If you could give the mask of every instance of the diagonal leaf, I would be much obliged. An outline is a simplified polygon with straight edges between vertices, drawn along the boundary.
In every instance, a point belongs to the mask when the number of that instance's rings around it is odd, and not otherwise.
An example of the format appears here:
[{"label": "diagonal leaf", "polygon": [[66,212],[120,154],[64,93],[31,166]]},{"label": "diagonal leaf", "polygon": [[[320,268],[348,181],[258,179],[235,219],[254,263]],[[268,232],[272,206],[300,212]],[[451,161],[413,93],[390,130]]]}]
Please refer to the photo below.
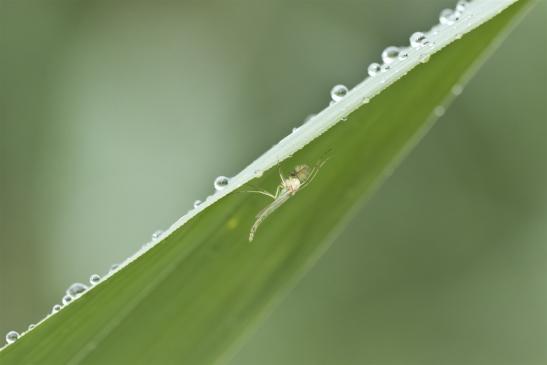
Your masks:
[{"label": "diagonal leaf", "polygon": [[[410,50],[407,60],[393,62],[388,72],[367,79],[334,105],[326,109],[253,163],[232,180],[229,185],[179,221],[156,242],[130,260],[121,268],[59,312],[49,317],[14,343],[0,351],[0,364],[208,364],[222,361],[246,331],[254,325],[320,255],[344,225],[350,215],[423,135],[453,96],[531,2],[522,0],[512,5],[513,1],[476,0],[464,14],[463,19],[431,36],[434,45]],[[314,165],[319,161],[326,161],[308,187],[291,198],[262,224],[252,244],[248,242],[248,233],[257,213],[271,202],[267,197],[242,192],[256,186],[273,192],[279,181],[277,165],[286,173],[299,164]],[[507,6],[505,11],[490,19]]]}]

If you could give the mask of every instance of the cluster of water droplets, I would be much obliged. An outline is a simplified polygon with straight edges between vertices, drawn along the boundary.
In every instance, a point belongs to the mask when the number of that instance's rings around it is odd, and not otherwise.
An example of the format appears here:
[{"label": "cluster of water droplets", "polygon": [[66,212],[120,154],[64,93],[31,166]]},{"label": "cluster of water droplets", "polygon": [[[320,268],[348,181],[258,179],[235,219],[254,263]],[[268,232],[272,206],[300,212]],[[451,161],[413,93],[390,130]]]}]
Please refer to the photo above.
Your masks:
[{"label": "cluster of water droplets", "polygon": [[[95,286],[101,281],[101,277],[97,274],[92,274],[89,279],[90,286],[87,285],[82,283],[77,282],[70,285],[67,289],[64,296],[61,299],[61,303],[53,305],[51,310],[46,317],[46,318],[60,311],[64,307],[68,305],[78,298],[82,296],[89,288],[91,286]],[[6,343],[8,345],[13,343],[18,340],[21,335],[16,331],[11,330],[7,333],[5,337]],[[37,325],[33,323],[28,326],[28,331],[33,330]]]},{"label": "cluster of water droplets", "polygon": [[[435,46],[435,42],[431,40],[431,36],[438,34],[441,29],[453,25],[462,19],[472,0],[459,0],[454,9],[446,9],[442,10],[439,16],[439,23],[426,32],[414,32],[409,38],[409,46],[405,47],[390,46],[384,49],[381,54],[381,62],[372,62],[367,68],[367,73],[370,78],[380,78],[379,82],[384,83],[387,79],[387,73],[396,63],[405,61],[412,54],[417,54],[420,62],[424,63],[428,61],[432,52],[430,48]],[[337,103],[347,95],[349,91],[347,87],[343,85],[336,85],[331,89],[330,96],[331,98],[330,105]],[[452,91],[454,95],[458,95],[458,88]],[[367,103],[370,98],[365,98],[362,103]],[[442,114],[437,111],[435,114]],[[293,132],[299,129],[294,128]],[[386,76],[381,75],[386,74]]]},{"label": "cluster of water droplets", "polygon": [[[409,46],[405,47],[390,46],[384,49],[380,57],[382,63],[374,62],[367,67],[368,78],[376,78],[381,77],[380,82],[386,81],[383,75],[399,62],[403,62],[409,58],[411,54],[418,54],[418,59],[422,62],[428,62],[431,49],[436,44],[429,38],[436,35],[444,28],[452,26],[463,19],[471,0],[459,0],[454,9],[443,9],[439,16],[439,23],[434,26],[427,32],[415,32],[409,38]],[[89,285],[77,282],[69,286],[61,300],[61,304],[55,304],[48,316],[57,313],[64,307],[72,303],[92,287],[100,283],[104,278],[97,274],[92,274],[89,279]],[[113,264],[105,277],[109,276],[161,240],[165,232],[160,229],[153,233],[149,242],[145,243],[137,253],[120,264]],[[339,84],[333,87],[330,92],[330,106],[339,102],[351,91],[346,86]],[[231,179],[225,176],[218,176],[213,182],[214,192],[220,192],[229,186]],[[5,337],[7,345],[14,343],[21,335],[15,331],[9,331]],[[195,200],[192,207],[197,210],[205,202],[213,198],[212,194],[204,200]],[[299,127],[293,128],[293,133],[299,130],[301,126],[311,122],[316,114],[310,114]],[[437,106],[434,111],[435,116],[440,116],[444,114],[445,110],[444,106]],[[452,88],[452,95],[459,95],[462,91],[462,86],[458,84]],[[254,170],[254,177],[262,177],[263,170]],[[363,104],[370,102],[370,96],[362,100]],[[31,324],[27,330],[32,330],[37,325]],[[466,15],[469,19],[472,14]]]},{"label": "cluster of water droplets", "polygon": [[[161,230],[155,230],[151,236],[151,240],[142,245],[141,249],[133,256],[135,257],[139,256],[143,252],[147,250],[158,242],[164,237],[165,231]],[[223,190],[230,184],[231,178],[224,176],[219,176],[214,179],[213,186],[214,192],[218,192]],[[205,202],[199,199],[193,202],[193,208],[189,212],[195,209],[197,209]],[[115,271],[120,265],[116,264],[111,267],[111,272]],[[206,200],[212,199],[214,194],[207,196]],[[130,259],[126,260],[130,262]]]},{"label": "cluster of water droplets", "polygon": [[[53,306],[50,314],[58,313],[63,307],[68,305],[76,299],[83,295],[89,288],[89,286],[82,283],[77,282],[70,285],[67,289],[64,296],[62,298],[60,304],[56,304]],[[98,274],[94,274],[90,276],[89,282],[91,286],[95,285],[99,283],[101,278]]]},{"label": "cluster of water droplets", "polygon": [[[391,69],[394,64],[404,61],[408,58],[411,52],[433,45],[433,42],[429,40],[428,35],[422,32],[414,32],[409,39],[410,47],[402,47],[390,46],[384,49],[381,55],[382,63],[374,62],[368,66],[367,71],[369,77],[382,77],[379,81],[383,83],[387,80],[382,75]],[[428,50],[423,53],[427,54]]]}]

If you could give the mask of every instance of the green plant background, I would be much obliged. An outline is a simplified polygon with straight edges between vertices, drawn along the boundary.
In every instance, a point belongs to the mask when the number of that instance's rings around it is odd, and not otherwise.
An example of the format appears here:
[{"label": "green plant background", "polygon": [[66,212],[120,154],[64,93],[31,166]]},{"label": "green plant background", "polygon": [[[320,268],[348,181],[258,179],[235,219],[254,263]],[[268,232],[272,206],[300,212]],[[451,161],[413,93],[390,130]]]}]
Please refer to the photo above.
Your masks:
[{"label": "green plant background", "polygon": [[[232,175],[299,124],[306,114],[319,110],[329,101],[328,92],[335,83],[355,84],[364,77],[368,63],[378,60],[381,49],[390,44],[406,44],[409,33],[430,27],[441,7],[454,5],[451,1],[282,1],[256,2],[249,1],[127,3],[52,1],[46,3],[16,2],[1,3],[0,126],[0,331],[21,330],[44,315],[73,281],[84,281],[92,272],[105,272],[111,264],[133,253],[155,230],[169,225],[198,199],[210,193],[215,175]],[[474,79],[446,115],[354,220],[336,243],[234,359],[233,364],[464,364],[539,364],[547,361],[547,292],[546,288],[547,150],[546,2],[540,2]]]}]

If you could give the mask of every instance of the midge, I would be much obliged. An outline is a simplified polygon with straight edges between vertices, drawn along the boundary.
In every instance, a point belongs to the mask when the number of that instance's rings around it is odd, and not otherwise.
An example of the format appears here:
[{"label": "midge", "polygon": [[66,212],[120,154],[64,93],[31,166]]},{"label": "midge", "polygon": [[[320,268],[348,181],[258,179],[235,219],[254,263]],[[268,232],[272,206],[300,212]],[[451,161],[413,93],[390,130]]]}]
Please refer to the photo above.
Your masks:
[{"label": "midge", "polygon": [[281,182],[277,187],[275,194],[272,194],[266,191],[255,190],[246,192],[257,193],[273,198],[273,202],[271,203],[256,215],[256,220],[250,231],[249,238],[249,242],[253,241],[256,232],[261,223],[272,213],[287,201],[291,197],[295,195],[299,191],[308,185],[315,177],[320,169],[326,161],[323,161],[315,165],[313,168],[305,164],[297,165],[288,177],[284,177],[281,172],[279,173]]}]

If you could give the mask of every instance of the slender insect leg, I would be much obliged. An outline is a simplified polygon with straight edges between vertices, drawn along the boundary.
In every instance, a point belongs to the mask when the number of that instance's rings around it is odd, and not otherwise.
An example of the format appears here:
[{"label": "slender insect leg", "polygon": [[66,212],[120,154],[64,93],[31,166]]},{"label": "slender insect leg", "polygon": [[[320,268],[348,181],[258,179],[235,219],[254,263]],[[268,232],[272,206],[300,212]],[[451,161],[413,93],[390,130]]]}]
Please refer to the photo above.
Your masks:
[{"label": "slender insect leg", "polygon": [[277,197],[279,196],[279,194],[284,187],[283,185],[278,185],[276,189],[275,196],[274,200],[278,198]]},{"label": "slender insect leg", "polygon": [[310,177],[301,185],[300,190],[309,185],[317,175],[319,170],[318,168],[313,168],[311,174],[310,172]]},{"label": "slender insect leg", "polygon": [[282,173],[281,167],[282,166],[278,165],[278,170],[280,178],[282,182],[282,185],[285,186],[285,180]]},{"label": "slender insect leg", "polygon": [[275,200],[278,194],[278,193],[276,190],[276,195],[274,195],[266,191],[254,190],[246,190],[242,192],[255,193],[260,194],[266,196],[267,196]]}]

